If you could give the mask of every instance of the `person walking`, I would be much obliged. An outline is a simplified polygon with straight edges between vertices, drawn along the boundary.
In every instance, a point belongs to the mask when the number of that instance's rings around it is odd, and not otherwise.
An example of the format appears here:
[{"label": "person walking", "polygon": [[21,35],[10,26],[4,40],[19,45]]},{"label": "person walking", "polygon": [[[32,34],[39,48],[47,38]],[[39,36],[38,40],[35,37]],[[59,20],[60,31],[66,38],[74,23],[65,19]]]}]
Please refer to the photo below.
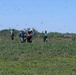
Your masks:
[{"label": "person walking", "polygon": [[18,35],[22,44],[24,41],[24,31],[22,29]]},{"label": "person walking", "polygon": [[13,39],[14,41],[14,29],[12,29],[10,33],[12,41]]},{"label": "person walking", "polygon": [[46,29],[44,33],[43,40],[45,42],[49,41],[48,40],[47,30]]}]

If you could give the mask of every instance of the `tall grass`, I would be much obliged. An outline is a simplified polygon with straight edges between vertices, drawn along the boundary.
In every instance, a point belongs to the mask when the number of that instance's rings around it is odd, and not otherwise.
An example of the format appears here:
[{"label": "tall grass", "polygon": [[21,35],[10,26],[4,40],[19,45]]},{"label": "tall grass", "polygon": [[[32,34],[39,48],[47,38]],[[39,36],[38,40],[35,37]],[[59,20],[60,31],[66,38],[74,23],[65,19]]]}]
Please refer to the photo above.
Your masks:
[{"label": "tall grass", "polygon": [[12,41],[10,37],[11,36],[7,36],[3,35],[4,36],[0,36],[0,75],[76,75],[76,41],[74,41],[70,38],[51,38],[47,41],[49,42],[43,42],[43,39],[42,38],[38,38],[38,37],[33,38],[33,42],[31,43],[22,43],[20,42],[18,37],[15,37],[15,40]]}]

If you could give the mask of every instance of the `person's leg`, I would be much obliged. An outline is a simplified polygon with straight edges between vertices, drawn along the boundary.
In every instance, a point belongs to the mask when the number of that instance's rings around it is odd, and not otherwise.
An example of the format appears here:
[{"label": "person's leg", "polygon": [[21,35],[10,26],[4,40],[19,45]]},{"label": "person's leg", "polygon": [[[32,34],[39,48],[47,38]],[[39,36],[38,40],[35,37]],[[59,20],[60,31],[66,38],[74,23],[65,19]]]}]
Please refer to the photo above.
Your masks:
[{"label": "person's leg", "polygon": [[31,43],[32,42],[31,37],[32,36],[28,36],[27,38],[27,42]]},{"label": "person's leg", "polygon": [[14,40],[14,38],[15,37],[11,36],[11,39]]},{"label": "person's leg", "polygon": [[46,39],[46,38],[44,35],[43,40],[44,43]]},{"label": "person's leg", "polygon": [[30,36],[30,43],[32,43],[32,36]]},{"label": "person's leg", "polygon": [[31,43],[31,37],[29,35],[28,42]]},{"label": "person's leg", "polygon": [[47,43],[48,39],[48,38],[47,35],[45,40]]},{"label": "person's leg", "polygon": [[29,42],[29,37],[27,35],[27,42]]},{"label": "person's leg", "polygon": [[24,41],[22,37],[20,39],[21,43],[25,42]]},{"label": "person's leg", "polygon": [[26,37],[24,37],[24,42],[26,42]]}]

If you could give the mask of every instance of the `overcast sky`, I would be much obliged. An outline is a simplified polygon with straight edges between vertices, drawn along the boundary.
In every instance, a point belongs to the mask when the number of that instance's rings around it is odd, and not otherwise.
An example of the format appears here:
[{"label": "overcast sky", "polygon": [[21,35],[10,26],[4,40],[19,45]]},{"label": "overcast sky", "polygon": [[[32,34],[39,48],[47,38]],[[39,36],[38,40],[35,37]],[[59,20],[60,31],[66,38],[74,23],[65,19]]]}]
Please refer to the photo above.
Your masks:
[{"label": "overcast sky", "polygon": [[72,33],[76,33],[76,0],[0,0],[0,30],[2,29],[6,29],[10,28],[13,29],[11,28],[22,30],[20,29],[30,28],[34,28],[39,31],[41,32],[45,30],[47,30],[49,32],[60,32],[65,33],[67,32]]}]

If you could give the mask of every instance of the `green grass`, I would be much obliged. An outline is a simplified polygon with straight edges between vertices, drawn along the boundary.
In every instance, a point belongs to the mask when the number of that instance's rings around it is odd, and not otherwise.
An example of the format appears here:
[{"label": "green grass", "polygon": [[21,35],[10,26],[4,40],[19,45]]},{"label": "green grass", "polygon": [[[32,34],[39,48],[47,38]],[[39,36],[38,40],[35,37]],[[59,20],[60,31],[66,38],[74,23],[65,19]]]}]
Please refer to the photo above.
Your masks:
[{"label": "green grass", "polygon": [[72,39],[70,38],[53,38],[49,39],[49,41],[47,43],[43,42],[42,38],[36,38],[32,40],[34,41],[30,44],[31,43],[20,43],[19,38],[17,37],[14,38],[16,39],[12,41],[10,38],[11,37],[4,36],[6,37],[2,36],[0,38],[0,75],[76,75],[76,41],[72,41]]}]

